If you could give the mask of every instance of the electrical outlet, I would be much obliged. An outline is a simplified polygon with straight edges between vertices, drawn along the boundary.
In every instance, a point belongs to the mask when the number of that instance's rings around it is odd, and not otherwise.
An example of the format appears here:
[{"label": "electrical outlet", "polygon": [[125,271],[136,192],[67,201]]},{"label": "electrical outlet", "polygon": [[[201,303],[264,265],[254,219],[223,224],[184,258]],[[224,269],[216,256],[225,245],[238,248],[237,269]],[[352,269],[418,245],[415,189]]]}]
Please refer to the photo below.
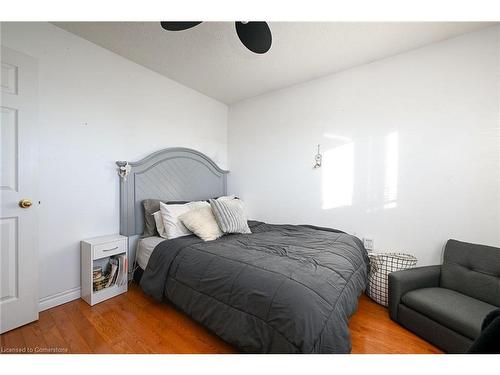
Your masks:
[{"label": "electrical outlet", "polygon": [[374,250],[374,240],[369,238],[365,238],[364,237],[363,242],[365,249],[370,250]]}]

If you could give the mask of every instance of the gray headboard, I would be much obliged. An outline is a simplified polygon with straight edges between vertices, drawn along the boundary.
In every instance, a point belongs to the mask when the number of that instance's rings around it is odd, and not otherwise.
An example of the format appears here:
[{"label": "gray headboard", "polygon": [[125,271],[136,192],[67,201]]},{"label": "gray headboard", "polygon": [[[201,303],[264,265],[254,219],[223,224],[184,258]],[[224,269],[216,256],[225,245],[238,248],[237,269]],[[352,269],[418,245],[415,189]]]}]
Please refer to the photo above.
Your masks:
[{"label": "gray headboard", "polygon": [[227,194],[227,171],[221,169],[207,156],[195,150],[184,148],[168,148],[156,152],[137,162],[116,161],[116,164],[120,167],[130,166],[130,170],[125,178],[120,177],[120,234],[128,236],[142,234],[144,226],[144,214],[142,201],[146,199],[158,199],[166,201],[181,201],[202,200]]}]

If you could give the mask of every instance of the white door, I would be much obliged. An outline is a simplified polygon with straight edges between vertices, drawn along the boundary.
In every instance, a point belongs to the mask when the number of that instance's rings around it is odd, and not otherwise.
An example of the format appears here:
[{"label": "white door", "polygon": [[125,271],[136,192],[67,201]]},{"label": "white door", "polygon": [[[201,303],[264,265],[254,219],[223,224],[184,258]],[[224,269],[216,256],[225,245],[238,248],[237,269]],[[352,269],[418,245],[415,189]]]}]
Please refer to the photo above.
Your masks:
[{"label": "white door", "polygon": [[0,192],[1,196],[0,205],[0,333],[4,332],[38,319],[38,273],[37,250],[37,228],[36,211],[38,206],[36,185],[37,159],[36,115],[37,109],[37,63],[33,58],[2,46],[1,50],[0,123]]}]

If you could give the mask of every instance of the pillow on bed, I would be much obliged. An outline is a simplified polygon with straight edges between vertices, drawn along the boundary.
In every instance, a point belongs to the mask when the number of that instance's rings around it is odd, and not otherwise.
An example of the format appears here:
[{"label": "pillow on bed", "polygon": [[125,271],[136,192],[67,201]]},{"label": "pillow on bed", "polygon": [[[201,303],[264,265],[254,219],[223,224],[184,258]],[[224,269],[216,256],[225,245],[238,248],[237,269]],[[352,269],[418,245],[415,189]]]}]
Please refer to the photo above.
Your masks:
[{"label": "pillow on bed", "polygon": [[210,205],[218,225],[223,233],[252,233],[248,225],[246,211],[243,202],[239,199],[210,199]]},{"label": "pillow on bed", "polygon": [[164,227],[165,227],[166,238],[171,239],[192,234],[182,223],[179,219],[179,216],[193,209],[199,208],[205,206],[210,207],[209,203],[202,201],[198,201],[194,202],[190,202],[185,204],[166,204],[160,201],[160,210]]},{"label": "pillow on bed", "polygon": [[[234,195],[230,195],[228,196],[222,196],[215,198],[212,199],[219,200],[228,200],[239,199]],[[210,201],[209,199],[208,202]]]},{"label": "pillow on bed", "polygon": [[209,241],[214,240],[222,236],[223,234],[218,225],[211,208],[210,205],[194,209],[193,209],[179,216],[179,218],[186,228],[204,241]]},{"label": "pillow on bed", "polygon": [[144,210],[144,226],[143,237],[154,236],[158,234],[156,229],[156,225],[154,217],[154,213],[160,210],[160,200],[156,199],[147,199],[142,201],[143,206]]},{"label": "pillow on bed", "polygon": [[154,217],[154,213],[160,210],[160,202],[163,202],[169,205],[172,204],[182,204],[189,203],[186,201],[163,201],[159,199],[147,199],[142,201],[144,209],[144,226],[143,237],[156,236],[158,235],[157,227],[156,222]]},{"label": "pillow on bed", "polygon": [[[144,226],[143,237],[155,236],[159,235],[154,215],[155,212],[160,211],[160,202],[166,203],[167,205],[193,203],[188,201],[163,201],[159,199],[147,199],[142,201],[144,209]],[[223,196],[215,199],[233,199],[235,198],[234,194],[229,196]]]},{"label": "pillow on bed", "polygon": [[159,210],[153,214],[156,226],[156,229],[160,237],[167,238],[167,237],[161,213],[161,211]]}]

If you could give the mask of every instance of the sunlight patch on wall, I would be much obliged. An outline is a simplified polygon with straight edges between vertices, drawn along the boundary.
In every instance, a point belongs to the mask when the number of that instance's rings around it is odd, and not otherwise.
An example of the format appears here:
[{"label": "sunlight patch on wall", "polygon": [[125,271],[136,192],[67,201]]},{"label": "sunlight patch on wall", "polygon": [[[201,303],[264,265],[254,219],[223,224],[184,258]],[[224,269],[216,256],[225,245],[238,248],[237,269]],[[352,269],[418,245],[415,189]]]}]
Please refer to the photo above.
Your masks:
[{"label": "sunlight patch on wall", "polygon": [[[354,144],[348,138],[342,137],[344,141],[348,140],[348,143],[335,147],[326,151],[323,156],[322,179],[322,209],[329,209],[352,205],[354,168]],[[340,140],[339,137],[334,138]]]},{"label": "sunlight patch on wall", "polygon": [[338,135],[329,133],[325,133],[323,136],[326,138],[330,139],[344,142],[348,143],[352,141],[351,140],[349,137],[343,136]]}]

